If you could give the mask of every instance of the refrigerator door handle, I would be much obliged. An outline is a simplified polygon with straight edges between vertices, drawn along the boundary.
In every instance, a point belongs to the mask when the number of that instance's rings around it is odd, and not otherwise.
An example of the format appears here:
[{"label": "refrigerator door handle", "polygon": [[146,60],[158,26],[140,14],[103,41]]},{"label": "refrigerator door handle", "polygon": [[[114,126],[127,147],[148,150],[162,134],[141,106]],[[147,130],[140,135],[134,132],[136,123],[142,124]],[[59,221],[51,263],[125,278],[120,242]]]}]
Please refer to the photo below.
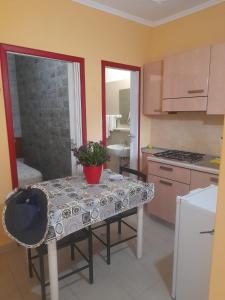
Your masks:
[{"label": "refrigerator door handle", "polygon": [[203,231],[199,233],[201,234],[209,234],[214,235],[215,231],[213,228],[212,230],[208,231]]}]

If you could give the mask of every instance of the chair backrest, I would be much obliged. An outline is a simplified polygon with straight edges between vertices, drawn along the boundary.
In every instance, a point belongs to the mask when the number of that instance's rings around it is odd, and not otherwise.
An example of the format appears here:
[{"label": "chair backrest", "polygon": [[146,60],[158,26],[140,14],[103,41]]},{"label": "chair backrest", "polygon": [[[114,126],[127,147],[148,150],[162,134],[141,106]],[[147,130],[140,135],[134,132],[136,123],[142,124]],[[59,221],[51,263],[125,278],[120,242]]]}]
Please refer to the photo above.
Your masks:
[{"label": "chair backrest", "polygon": [[120,172],[120,174],[127,173],[133,174],[137,176],[139,180],[141,178],[142,181],[145,182],[147,181],[147,176],[143,173],[139,171],[132,169],[131,169],[127,167],[120,166],[119,174]]}]

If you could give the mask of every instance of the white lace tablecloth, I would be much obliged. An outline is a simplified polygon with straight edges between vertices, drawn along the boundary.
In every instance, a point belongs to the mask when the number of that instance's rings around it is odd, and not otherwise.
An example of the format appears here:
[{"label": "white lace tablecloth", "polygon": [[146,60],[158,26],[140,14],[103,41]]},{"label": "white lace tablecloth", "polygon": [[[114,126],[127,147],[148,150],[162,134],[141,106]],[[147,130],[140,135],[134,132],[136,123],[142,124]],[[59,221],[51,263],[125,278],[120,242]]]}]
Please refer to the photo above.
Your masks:
[{"label": "white lace tablecloth", "polygon": [[48,195],[49,201],[49,228],[46,240],[46,242],[52,239],[60,240],[62,238],[85,227],[101,221],[109,217],[151,201],[154,196],[154,185],[151,183],[144,183],[129,177],[122,176],[120,180],[114,180],[109,177],[116,174],[109,170],[104,170],[99,184],[95,185],[89,185],[82,176],[69,177],[65,178],[46,181],[34,186],[42,189]]}]

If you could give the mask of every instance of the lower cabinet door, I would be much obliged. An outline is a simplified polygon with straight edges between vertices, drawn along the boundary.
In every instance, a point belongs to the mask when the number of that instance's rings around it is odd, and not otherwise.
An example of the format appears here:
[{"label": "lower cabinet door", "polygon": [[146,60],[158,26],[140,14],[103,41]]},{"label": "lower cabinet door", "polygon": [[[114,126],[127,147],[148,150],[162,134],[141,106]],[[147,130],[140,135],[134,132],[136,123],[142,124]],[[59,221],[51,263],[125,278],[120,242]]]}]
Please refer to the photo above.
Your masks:
[{"label": "lower cabinet door", "polygon": [[142,172],[147,175],[148,171],[148,162],[147,158],[152,155],[150,153],[142,152]]},{"label": "lower cabinet door", "polygon": [[189,191],[189,185],[170,180],[156,176],[152,175],[148,175],[148,182],[150,182],[154,183],[155,187],[155,196],[153,200],[148,204],[148,212],[153,215],[158,217],[170,223],[175,223],[176,209],[176,197],[178,196],[182,196],[188,193]]},{"label": "lower cabinet door", "polygon": [[193,190],[199,188],[203,188],[207,187],[212,184],[217,185],[218,183],[218,175],[211,174],[197,171],[193,170],[191,172],[191,179],[190,190]]}]

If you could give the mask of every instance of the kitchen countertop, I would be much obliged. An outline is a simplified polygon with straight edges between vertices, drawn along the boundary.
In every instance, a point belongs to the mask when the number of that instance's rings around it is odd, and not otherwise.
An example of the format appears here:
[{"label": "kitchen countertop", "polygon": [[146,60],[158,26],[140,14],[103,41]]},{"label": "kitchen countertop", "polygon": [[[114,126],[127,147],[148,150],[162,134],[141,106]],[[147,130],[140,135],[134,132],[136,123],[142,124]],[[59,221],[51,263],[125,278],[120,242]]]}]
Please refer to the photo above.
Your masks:
[{"label": "kitchen countertop", "polygon": [[193,163],[184,162],[158,157],[154,157],[154,154],[157,153],[168,150],[169,149],[166,149],[154,147],[152,149],[148,149],[147,147],[143,148],[142,147],[142,152],[145,153],[149,153],[150,155],[147,159],[151,161],[157,162],[180,167],[186,168],[202,172],[218,175],[219,173],[219,165],[217,164],[210,163],[211,160],[216,158],[215,156],[209,155],[205,155],[203,159],[200,161]]},{"label": "kitchen countertop", "polygon": [[141,149],[142,153],[148,153],[152,155],[156,153],[162,152],[168,150],[168,149],[156,147],[154,147],[150,149],[146,147],[144,147]]}]

